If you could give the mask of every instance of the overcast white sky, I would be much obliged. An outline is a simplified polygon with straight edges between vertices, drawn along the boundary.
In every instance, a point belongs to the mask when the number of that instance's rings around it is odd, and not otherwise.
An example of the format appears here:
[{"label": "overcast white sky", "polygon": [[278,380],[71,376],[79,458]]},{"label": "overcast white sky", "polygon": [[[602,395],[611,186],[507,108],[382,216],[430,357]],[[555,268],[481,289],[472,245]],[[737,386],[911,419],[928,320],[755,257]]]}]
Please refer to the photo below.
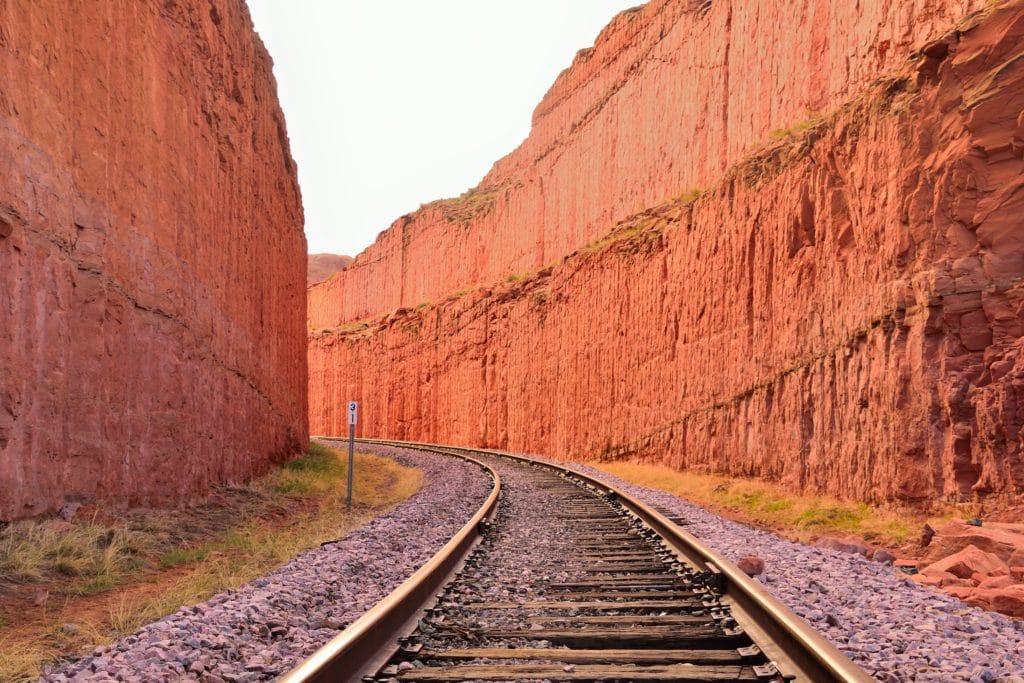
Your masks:
[{"label": "overcast white sky", "polygon": [[478,183],[496,160],[511,151],[528,135],[532,111],[559,72],[570,64],[577,50],[591,46],[599,31],[619,11],[640,4],[639,0],[303,0],[248,0],[255,26],[270,51],[303,195],[309,251],[356,255],[396,218],[434,199],[456,196]]}]

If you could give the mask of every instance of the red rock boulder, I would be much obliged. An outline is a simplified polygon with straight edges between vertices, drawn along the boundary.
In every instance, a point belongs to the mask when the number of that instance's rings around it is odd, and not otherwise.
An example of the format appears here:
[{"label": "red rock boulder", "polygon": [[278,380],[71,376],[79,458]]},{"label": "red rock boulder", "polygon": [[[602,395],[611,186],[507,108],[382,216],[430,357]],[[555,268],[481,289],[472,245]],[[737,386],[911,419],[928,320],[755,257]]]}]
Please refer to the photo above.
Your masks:
[{"label": "red rock boulder", "polygon": [[1008,573],[1008,568],[1003,560],[991,553],[987,553],[974,546],[968,546],[961,551],[927,566],[921,570],[921,574],[930,576],[941,575],[948,573],[962,579],[969,579],[976,574],[991,576],[995,572]]},{"label": "red rock boulder", "polygon": [[879,563],[894,563],[897,559],[895,555],[888,551],[883,549],[876,549],[870,558]]},{"label": "red rock boulder", "polygon": [[977,588],[980,590],[993,590],[1006,588],[1015,584],[1016,582],[1010,575],[1001,575],[999,576],[992,576],[984,579],[978,583]]},{"label": "red rock boulder", "polygon": [[993,526],[971,526],[960,520],[954,520],[941,527],[933,538],[923,559],[928,562],[933,562],[954,554],[970,546],[995,555],[1008,564],[1013,564],[1010,559],[1024,557],[1024,535]]},{"label": "red rock boulder", "polygon": [[871,553],[870,549],[858,539],[843,539],[832,537],[823,537],[816,540],[813,544],[816,547],[851,554],[858,554],[866,557],[870,557]]},{"label": "red rock boulder", "polygon": [[749,576],[753,577],[762,574],[765,568],[765,563],[763,559],[757,556],[752,555],[741,558],[737,563],[738,568]]},{"label": "red rock boulder", "polygon": [[949,585],[950,582],[959,579],[954,574],[944,571],[936,571],[928,573],[919,573],[910,577],[914,582],[924,586],[939,587],[945,585]]},{"label": "red rock boulder", "polygon": [[966,600],[970,604],[1002,613],[1017,618],[1024,618],[1024,584],[1014,584],[1003,588],[991,589],[976,589],[970,593]]},{"label": "red rock boulder", "polygon": [[943,588],[946,593],[961,600],[965,600],[976,590],[973,586],[969,587],[959,586],[947,586]]}]

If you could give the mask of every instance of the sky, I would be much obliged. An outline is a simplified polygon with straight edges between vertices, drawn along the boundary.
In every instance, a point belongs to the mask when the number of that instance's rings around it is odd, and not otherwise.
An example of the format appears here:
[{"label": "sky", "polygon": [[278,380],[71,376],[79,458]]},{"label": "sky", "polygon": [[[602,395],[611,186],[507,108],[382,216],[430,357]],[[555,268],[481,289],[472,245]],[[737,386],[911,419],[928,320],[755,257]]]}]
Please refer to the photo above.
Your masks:
[{"label": "sky", "polygon": [[640,4],[639,0],[248,0],[254,24],[274,60],[274,71],[302,191],[310,253],[358,254],[397,218],[432,200],[456,196],[479,183],[495,161],[512,151],[528,134],[533,109],[578,50],[591,46],[599,32],[618,11]]}]

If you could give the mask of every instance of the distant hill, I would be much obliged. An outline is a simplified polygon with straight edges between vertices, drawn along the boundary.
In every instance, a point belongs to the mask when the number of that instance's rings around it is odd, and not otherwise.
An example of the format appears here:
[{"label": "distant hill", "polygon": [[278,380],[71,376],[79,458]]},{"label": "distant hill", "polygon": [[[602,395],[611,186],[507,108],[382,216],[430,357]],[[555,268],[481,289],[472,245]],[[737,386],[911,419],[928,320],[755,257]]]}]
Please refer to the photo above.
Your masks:
[{"label": "distant hill", "polygon": [[335,273],[345,268],[354,260],[353,257],[340,255],[322,253],[322,254],[308,254],[307,281],[307,287],[325,280]]}]

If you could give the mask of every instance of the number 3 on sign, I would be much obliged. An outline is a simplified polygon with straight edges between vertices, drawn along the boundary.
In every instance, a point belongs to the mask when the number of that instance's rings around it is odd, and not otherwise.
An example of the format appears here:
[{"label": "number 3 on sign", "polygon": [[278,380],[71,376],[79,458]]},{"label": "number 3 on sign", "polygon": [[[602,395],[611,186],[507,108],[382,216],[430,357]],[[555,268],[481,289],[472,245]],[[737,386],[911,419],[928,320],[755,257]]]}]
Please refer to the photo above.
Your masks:
[{"label": "number 3 on sign", "polygon": [[358,408],[358,403],[355,401],[350,401],[348,404],[348,423],[351,425],[355,425],[357,422]]}]

